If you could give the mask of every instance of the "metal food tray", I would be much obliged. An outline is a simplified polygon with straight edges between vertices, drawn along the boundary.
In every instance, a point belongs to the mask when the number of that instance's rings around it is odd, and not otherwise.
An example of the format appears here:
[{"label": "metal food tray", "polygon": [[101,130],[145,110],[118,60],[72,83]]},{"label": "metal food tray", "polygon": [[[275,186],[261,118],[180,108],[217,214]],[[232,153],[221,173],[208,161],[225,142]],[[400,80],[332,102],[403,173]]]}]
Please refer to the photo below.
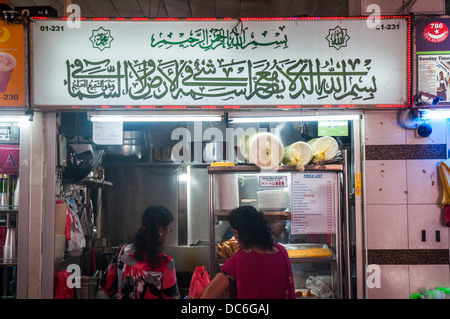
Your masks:
[{"label": "metal food tray", "polygon": [[328,249],[332,252],[332,256],[330,257],[319,257],[321,256],[313,257],[291,257],[289,258],[293,261],[299,260],[297,261],[305,261],[312,262],[327,261],[332,260],[336,258],[335,253],[333,250],[328,247],[328,245],[324,244],[306,243],[303,243],[299,244],[282,244],[283,247],[287,250],[299,250],[304,249],[319,248]]}]

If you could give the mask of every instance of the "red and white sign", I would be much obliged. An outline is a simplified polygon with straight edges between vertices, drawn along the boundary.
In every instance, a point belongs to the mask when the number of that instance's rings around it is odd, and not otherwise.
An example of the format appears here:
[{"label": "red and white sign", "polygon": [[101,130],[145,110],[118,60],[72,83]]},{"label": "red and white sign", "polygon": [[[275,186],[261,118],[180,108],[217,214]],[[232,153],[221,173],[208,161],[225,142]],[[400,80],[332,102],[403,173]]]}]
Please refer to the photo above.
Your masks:
[{"label": "red and white sign", "polygon": [[0,174],[4,174],[17,175],[19,174],[19,145],[0,145]]},{"label": "red and white sign", "polygon": [[429,41],[433,43],[438,43],[442,42],[447,39],[447,38],[449,34],[449,30],[448,28],[444,23],[440,22],[432,22],[427,25],[424,30],[424,37]]}]

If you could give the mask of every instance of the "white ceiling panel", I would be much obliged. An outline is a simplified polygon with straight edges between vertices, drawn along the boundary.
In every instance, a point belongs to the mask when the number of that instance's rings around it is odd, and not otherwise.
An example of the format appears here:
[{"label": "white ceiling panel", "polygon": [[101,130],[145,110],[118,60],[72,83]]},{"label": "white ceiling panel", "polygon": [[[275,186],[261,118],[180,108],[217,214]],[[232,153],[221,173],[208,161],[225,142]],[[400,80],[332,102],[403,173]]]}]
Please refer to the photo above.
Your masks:
[{"label": "white ceiling panel", "polygon": [[187,18],[192,17],[200,18],[207,17],[215,17],[219,18],[230,17],[234,18],[241,17],[290,17],[303,15],[316,16],[344,16],[348,15],[349,0],[73,0],[69,1],[59,0],[10,0],[9,2],[12,7],[50,6],[57,10],[59,18],[65,15],[64,5],[71,2],[79,5],[82,17],[123,17],[127,18],[134,17],[146,17],[150,18],[167,17]]}]

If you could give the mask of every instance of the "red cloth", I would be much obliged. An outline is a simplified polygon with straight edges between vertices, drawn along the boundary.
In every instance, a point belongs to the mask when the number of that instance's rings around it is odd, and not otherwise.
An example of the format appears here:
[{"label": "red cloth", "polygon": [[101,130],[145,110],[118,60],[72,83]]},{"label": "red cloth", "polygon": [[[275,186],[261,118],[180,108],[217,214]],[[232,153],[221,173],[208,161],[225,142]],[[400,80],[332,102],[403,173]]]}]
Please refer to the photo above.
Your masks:
[{"label": "red cloth", "polygon": [[449,227],[450,227],[450,205],[446,205],[445,208],[445,217],[444,215],[446,226]]},{"label": "red cloth", "polygon": [[65,226],[65,230],[66,240],[71,240],[71,228],[72,220],[70,214],[69,209],[67,209],[66,220]]},{"label": "red cloth", "polygon": [[[68,208],[66,214],[65,228],[65,232],[66,240],[71,240],[71,233],[70,235],[72,221],[70,216],[70,212]],[[56,204],[62,204],[64,203],[60,200],[56,201]]]},{"label": "red cloth", "polygon": [[272,254],[261,254],[253,251],[249,252],[244,252],[241,248],[231,257],[224,264],[221,269],[236,280],[237,292],[237,298],[242,299],[295,299],[295,290],[294,286],[291,266],[286,249],[279,244],[275,244],[279,252]]}]

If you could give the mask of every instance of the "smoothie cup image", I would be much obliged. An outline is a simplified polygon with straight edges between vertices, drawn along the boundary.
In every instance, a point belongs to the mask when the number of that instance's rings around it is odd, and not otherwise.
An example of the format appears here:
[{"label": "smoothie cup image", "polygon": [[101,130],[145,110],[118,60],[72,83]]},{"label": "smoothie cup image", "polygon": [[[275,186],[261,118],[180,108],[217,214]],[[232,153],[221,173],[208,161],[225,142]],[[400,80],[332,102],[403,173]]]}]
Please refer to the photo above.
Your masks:
[{"label": "smoothie cup image", "polygon": [[9,54],[4,52],[0,52],[0,93],[2,93],[6,91],[12,72],[16,65],[16,60],[13,56]]}]

